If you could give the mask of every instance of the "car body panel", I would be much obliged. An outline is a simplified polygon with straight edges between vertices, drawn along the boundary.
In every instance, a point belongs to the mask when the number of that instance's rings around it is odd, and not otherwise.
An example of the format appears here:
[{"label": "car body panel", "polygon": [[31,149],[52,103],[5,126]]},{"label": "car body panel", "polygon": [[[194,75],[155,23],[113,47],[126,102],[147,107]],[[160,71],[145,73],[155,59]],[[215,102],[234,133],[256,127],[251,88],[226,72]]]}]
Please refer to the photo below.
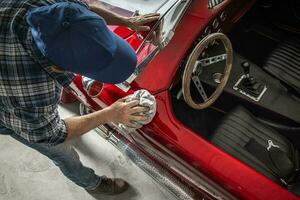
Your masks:
[{"label": "car body panel", "polygon": [[[210,143],[195,133],[176,119],[171,103],[169,90],[179,67],[182,61],[188,54],[193,44],[211,21],[225,9],[228,11],[228,19],[224,24],[224,31],[234,25],[255,2],[251,0],[228,0],[213,9],[207,9],[207,1],[198,0],[194,0],[176,30],[176,32],[170,43],[154,58],[131,85],[130,91],[124,92],[118,86],[106,84],[100,96],[96,98],[89,97],[82,83],[82,78],[79,74],[71,85],[69,89],[81,101],[86,105],[94,110],[98,110],[111,104],[118,99],[130,94],[139,89],[146,89],[156,96],[157,104],[157,113],[153,121],[148,125],[139,130],[137,134],[123,135],[130,141],[140,148],[151,158],[154,150],[159,151],[166,157],[168,163],[172,163],[172,166],[165,166],[165,168],[175,174],[197,191],[202,192],[203,188],[196,187],[198,186],[182,174],[192,174],[196,177],[191,178],[195,180],[203,174],[238,198],[250,200],[263,200],[270,199],[277,200],[288,199],[292,200],[298,198],[277,184]],[[112,26],[111,29],[124,38],[131,44],[133,48],[137,49],[142,42],[136,34],[129,34],[130,30],[123,27],[116,27]],[[181,168],[180,162],[188,166],[181,174],[179,173]],[[148,141],[148,143],[142,143],[142,139]],[[198,176],[194,171],[199,172]],[[121,132],[117,127],[113,127]]]}]

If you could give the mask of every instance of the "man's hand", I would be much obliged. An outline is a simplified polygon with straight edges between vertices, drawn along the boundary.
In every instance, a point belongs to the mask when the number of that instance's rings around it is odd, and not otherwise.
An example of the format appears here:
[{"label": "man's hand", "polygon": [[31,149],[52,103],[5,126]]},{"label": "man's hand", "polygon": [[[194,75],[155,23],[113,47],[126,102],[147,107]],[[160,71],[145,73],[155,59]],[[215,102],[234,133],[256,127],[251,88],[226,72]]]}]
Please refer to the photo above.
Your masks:
[{"label": "man's hand", "polygon": [[132,122],[142,121],[146,121],[147,117],[139,114],[149,111],[149,108],[145,107],[138,106],[140,102],[136,101],[125,102],[126,97],[121,99],[120,99],[110,106],[105,109],[107,109],[108,121],[110,121],[116,123],[120,123],[133,128],[136,128],[136,125]]},{"label": "man's hand", "polygon": [[144,121],[148,119],[143,113],[149,111],[149,108],[138,106],[138,101],[125,102],[126,97],[117,101],[110,106],[103,109],[86,115],[68,118],[64,120],[66,124],[68,130],[68,134],[67,139],[69,140],[78,137],[87,132],[101,125],[111,122],[117,123],[121,123],[129,127],[136,128],[136,125],[132,122],[140,121]]},{"label": "man's hand", "polygon": [[127,27],[131,28],[131,29],[139,32],[140,31],[150,31],[150,27],[149,24],[158,20],[160,16],[160,14],[156,13],[150,13],[152,14],[148,14],[137,16],[127,18],[126,23],[125,23]]}]

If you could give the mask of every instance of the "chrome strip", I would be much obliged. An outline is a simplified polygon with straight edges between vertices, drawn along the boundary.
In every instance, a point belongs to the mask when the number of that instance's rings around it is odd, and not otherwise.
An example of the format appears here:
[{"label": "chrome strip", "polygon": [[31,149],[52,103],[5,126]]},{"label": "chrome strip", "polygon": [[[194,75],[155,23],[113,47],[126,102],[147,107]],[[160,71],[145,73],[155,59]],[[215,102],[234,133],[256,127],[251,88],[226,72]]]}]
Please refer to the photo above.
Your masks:
[{"label": "chrome strip", "polygon": [[[106,125],[102,125],[95,129],[98,134],[109,142],[113,145],[124,155],[128,158],[136,165],[163,187],[169,192],[174,195],[174,198],[181,200],[196,200],[195,193],[182,183],[173,175],[151,160],[147,156],[131,143],[123,136],[116,131]],[[80,107],[80,114],[85,114],[85,108],[83,104]]]},{"label": "chrome strip", "polygon": [[100,135],[111,135],[105,138],[105,139],[116,147],[119,151],[133,162],[137,166],[141,169],[169,192],[175,196],[173,197],[179,200],[195,200],[196,198],[194,192],[187,187],[187,186],[180,182],[177,178],[167,171],[148,158],[137,148],[132,144],[128,142],[126,138],[121,135],[117,132],[112,130],[108,131],[111,133],[102,133],[103,127],[96,130]]},{"label": "chrome strip", "polygon": [[[145,142],[140,141],[141,139],[146,140],[136,131],[133,133],[131,133],[126,130],[121,129],[114,124],[109,125],[111,126],[106,125],[100,126],[96,129],[95,129],[98,134],[105,139],[115,146],[116,148],[130,159],[140,168],[162,186],[176,197],[176,199],[191,200],[195,200],[193,191],[181,182],[178,178],[171,174],[163,168],[151,160],[142,152],[134,145],[131,143],[136,141],[130,138],[131,134],[135,134],[139,139],[141,147],[147,152],[154,156],[159,162],[165,166],[167,166],[174,172],[181,175],[186,180],[193,184],[198,188],[206,193],[215,199],[220,200],[233,200],[237,199],[222,188],[214,183],[206,177],[201,173],[190,168],[190,166],[186,166],[182,163],[183,161],[174,154],[172,156],[176,157],[175,160],[170,162],[170,158],[167,158],[167,156],[155,149],[149,149],[145,143]],[[144,135],[153,142],[160,147],[163,147],[146,134]],[[80,105],[80,113],[84,115],[84,107]],[[99,100],[104,107],[107,106],[100,100]],[[116,128],[116,130],[112,129],[110,126]],[[189,171],[189,173],[182,172],[184,171]]]}]

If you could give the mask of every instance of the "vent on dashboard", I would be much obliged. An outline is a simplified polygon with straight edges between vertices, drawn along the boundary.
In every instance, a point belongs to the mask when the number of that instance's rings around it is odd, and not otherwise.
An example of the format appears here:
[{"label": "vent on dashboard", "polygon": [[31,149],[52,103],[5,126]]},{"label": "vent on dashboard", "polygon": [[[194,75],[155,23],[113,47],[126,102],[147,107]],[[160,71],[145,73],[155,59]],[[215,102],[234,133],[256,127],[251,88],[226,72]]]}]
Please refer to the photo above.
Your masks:
[{"label": "vent on dashboard", "polygon": [[208,8],[211,8],[209,9],[213,8],[223,2],[225,0],[208,0]]}]

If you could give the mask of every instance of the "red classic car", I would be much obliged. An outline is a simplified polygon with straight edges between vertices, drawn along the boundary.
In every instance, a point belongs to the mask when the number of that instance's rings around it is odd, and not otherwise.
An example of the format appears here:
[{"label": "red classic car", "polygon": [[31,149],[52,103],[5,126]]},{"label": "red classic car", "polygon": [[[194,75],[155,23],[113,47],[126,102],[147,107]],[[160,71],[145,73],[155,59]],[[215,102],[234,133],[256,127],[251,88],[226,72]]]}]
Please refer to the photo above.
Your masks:
[{"label": "red classic car", "polygon": [[137,33],[125,27],[111,26],[111,30],[125,39],[136,51],[138,58],[136,70],[124,83],[110,85],[78,75],[70,87],[65,89],[64,100],[68,94],[81,101],[80,111],[83,114],[104,108],[118,99],[141,89],[145,89],[155,96],[157,103],[157,113],[152,122],[140,129],[133,131],[120,128],[117,124],[107,124],[98,128],[99,134],[130,158],[138,166],[179,199],[237,199],[260,200],[290,200],[299,198],[300,192],[299,164],[300,130],[300,5],[296,0],[279,1],[257,0],[100,0],[88,1],[98,3],[117,13],[127,16],[156,12],[161,14],[160,20],[154,24],[149,32]]}]

